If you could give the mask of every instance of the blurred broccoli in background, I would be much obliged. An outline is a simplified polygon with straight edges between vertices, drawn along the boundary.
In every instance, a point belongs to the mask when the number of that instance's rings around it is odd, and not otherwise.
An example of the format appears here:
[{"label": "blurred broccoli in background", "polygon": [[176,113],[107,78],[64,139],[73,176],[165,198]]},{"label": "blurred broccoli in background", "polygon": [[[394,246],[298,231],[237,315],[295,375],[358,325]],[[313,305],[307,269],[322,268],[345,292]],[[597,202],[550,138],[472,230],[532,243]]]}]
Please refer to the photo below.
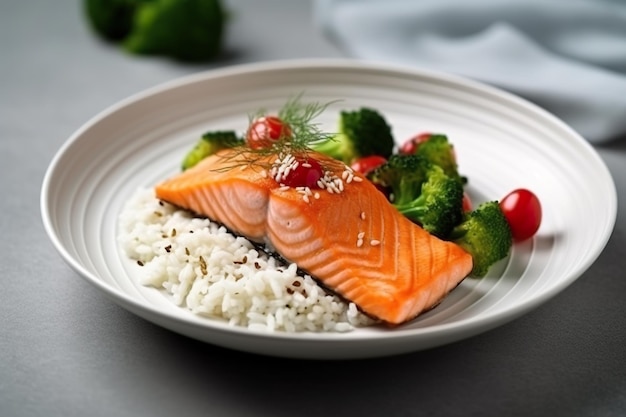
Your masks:
[{"label": "blurred broccoli in background", "polygon": [[94,31],[105,40],[118,43],[126,50],[135,54],[158,55],[168,56],[181,61],[208,61],[217,57],[221,51],[226,15],[220,0],[85,0],[85,12]]},{"label": "blurred broccoli in background", "polygon": [[93,29],[103,38],[109,41],[119,41],[123,39],[130,33],[135,12],[142,0],[85,0],[85,11]]}]

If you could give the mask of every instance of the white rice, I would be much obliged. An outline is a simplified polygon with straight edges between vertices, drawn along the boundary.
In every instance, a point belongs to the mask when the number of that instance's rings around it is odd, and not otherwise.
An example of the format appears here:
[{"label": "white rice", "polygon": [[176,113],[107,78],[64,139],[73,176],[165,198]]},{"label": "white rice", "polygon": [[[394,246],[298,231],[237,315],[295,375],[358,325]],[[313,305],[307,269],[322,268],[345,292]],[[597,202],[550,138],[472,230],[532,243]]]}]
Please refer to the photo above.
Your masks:
[{"label": "white rice", "polygon": [[224,320],[231,325],[269,331],[300,332],[346,332],[358,327],[372,325],[374,321],[358,311],[355,305],[327,292],[309,276],[299,273],[296,263],[286,264],[258,249],[245,238],[234,236],[223,227],[206,219],[194,217],[189,213],[156,199],[152,190],[139,190],[125,206],[119,218],[119,243],[122,250],[129,258],[136,260],[141,272],[141,284],[161,289],[171,296],[174,303],[199,315]]}]

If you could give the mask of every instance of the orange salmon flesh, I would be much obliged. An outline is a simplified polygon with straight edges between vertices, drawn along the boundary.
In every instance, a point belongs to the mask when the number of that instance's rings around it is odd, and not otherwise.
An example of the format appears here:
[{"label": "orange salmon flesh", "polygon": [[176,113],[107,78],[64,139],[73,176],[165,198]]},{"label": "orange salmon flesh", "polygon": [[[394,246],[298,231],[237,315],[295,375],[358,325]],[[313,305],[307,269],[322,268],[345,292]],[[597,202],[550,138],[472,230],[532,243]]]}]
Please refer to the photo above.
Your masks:
[{"label": "orange salmon flesh", "polygon": [[327,173],[343,189],[315,188],[307,189],[282,186],[267,173],[277,156],[250,155],[240,149],[229,149],[208,157],[195,166],[155,186],[157,198],[222,224],[233,232],[254,242],[268,245],[287,261],[295,263],[327,288],[354,303],[367,315],[393,325],[401,324],[438,305],[472,270],[472,257],[457,245],[433,236],[406,218],[389,203],[386,196],[360,174],[350,171],[345,165],[313,151],[307,154],[322,163]]}]

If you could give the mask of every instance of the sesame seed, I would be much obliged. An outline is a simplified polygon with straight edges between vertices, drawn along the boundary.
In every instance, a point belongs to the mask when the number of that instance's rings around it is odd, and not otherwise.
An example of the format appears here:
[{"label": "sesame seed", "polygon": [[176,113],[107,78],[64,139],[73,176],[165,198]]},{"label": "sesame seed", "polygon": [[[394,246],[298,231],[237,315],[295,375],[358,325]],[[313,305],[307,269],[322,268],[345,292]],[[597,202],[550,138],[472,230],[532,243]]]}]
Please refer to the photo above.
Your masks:
[{"label": "sesame seed", "polygon": [[357,235],[358,239],[362,239],[365,235],[365,232],[361,232]]},{"label": "sesame seed", "polygon": [[298,167],[300,163],[296,159],[294,155],[288,154],[283,157],[282,159],[279,157],[275,160],[272,167],[270,171],[270,176],[279,183],[287,177],[288,177],[290,173]]},{"label": "sesame seed", "polygon": [[353,179],[353,181],[358,182],[362,182],[363,179],[360,177],[354,176]]},{"label": "sesame seed", "polygon": [[320,197],[320,194],[317,192],[314,193],[314,198],[317,199],[321,198]]},{"label": "sesame seed", "polygon": [[361,212],[360,214],[360,218],[363,220],[365,220],[366,216],[365,212]]},{"label": "sesame seed", "polygon": [[358,239],[357,242],[357,247],[362,247],[363,243],[363,239]]},{"label": "sesame seed", "polygon": [[379,240],[374,239],[370,240],[370,242],[371,247],[372,246],[376,246],[380,245],[381,242]]},{"label": "sesame seed", "polygon": [[277,169],[276,177],[278,181],[280,177],[281,178],[286,168],[286,166],[284,165],[279,165]]},{"label": "sesame seed", "polygon": [[302,162],[302,167],[307,168],[312,168],[312,165],[310,163],[304,162],[303,164]]},{"label": "sesame seed", "polygon": [[302,198],[306,203],[309,203],[310,201],[308,195],[304,194]]}]

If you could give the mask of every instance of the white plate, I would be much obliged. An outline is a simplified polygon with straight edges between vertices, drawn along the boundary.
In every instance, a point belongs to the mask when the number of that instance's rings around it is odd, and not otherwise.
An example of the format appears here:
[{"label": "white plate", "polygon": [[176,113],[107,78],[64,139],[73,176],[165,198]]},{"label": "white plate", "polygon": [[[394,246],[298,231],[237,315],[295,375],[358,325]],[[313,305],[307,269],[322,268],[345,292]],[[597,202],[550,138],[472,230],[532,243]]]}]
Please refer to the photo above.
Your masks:
[{"label": "white plate", "polygon": [[[47,232],[61,255],[78,273],[121,306],[146,319],[171,330],[213,344],[256,353],[297,358],[364,358],[403,353],[438,346],[475,335],[514,319],[545,302],[576,280],[602,252],[615,224],[617,200],[614,183],[605,165],[589,144],[555,117],[519,98],[481,84],[446,75],[351,61],[300,60],[239,66],[199,74],[162,85],[132,97],[102,112],[77,131],[56,154],[45,176],[41,198],[42,215]],[[330,130],[334,129],[338,110],[368,105],[381,111],[388,119],[399,142],[420,131],[445,132],[456,147],[461,172],[469,178],[469,190],[475,202],[499,198],[516,187],[528,187],[537,193],[544,207],[544,220],[536,238],[514,247],[510,258],[497,265],[489,276],[481,280],[466,279],[438,308],[396,329],[366,328],[343,334],[267,334],[229,326],[222,322],[196,317],[171,303],[160,291],[137,284],[116,245],[116,222],[122,206],[137,188],[149,187],[178,170],[181,157],[203,131],[214,129],[244,130],[249,115],[260,108],[277,109],[290,97],[303,91],[306,100],[324,102],[340,99],[318,120]]]}]

